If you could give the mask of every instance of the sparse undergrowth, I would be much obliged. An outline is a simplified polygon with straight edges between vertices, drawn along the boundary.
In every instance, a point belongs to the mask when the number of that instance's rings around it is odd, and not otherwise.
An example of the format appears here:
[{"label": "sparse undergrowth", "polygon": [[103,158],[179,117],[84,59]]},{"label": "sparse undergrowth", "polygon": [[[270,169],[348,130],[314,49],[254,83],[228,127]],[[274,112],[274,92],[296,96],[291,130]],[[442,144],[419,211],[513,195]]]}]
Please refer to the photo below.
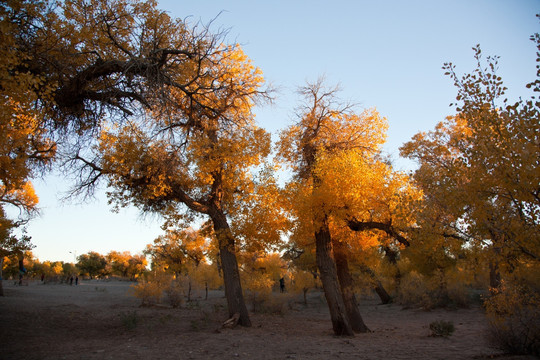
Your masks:
[{"label": "sparse undergrowth", "polygon": [[467,308],[472,304],[478,301],[478,297],[473,294],[473,290],[462,284],[457,281],[446,283],[442,287],[437,278],[428,278],[413,271],[402,278],[396,299],[396,302],[407,308],[414,307],[419,307],[428,310],[439,308],[457,309],[458,308]]},{"label": "sparse undergrowth", "polygon": [[454,325],[452,321],[438,320],[439,321],[434,321],[430,323],[429,327],[431,331],[431,335],[429,336],[436,337],[448,337],[452,335],[454,333],[455,329]]},{"label": "sparse undergrowth", "polygon": [[126,330],[133,330],[137,327],[139,320],[138,315],[136,311],[130,311],[128,312],[124,312],[120,313],[120,317],[122,324]]},{"label": "sparse undergrowth", "polygon": [[510,286],[504,285],[497,289],[493,290],[493,294],[485,303],[487,315],[490,321],[490,332],[489,336],[492,344],[510,353],[517,354],[528,354],[540,356],[540,295],[529,287],[523,286]]}]

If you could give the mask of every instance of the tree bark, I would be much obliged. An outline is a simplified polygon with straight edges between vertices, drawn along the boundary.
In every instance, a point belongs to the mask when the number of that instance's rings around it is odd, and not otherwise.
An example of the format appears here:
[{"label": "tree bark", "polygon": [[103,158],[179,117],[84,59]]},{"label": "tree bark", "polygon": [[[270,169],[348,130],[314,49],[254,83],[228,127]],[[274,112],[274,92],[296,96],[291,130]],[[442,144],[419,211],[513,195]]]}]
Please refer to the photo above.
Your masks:
[{"label": "tree bark", "polygon": [[396,284],[396,288],[399,288],[401,283],[401,273],[398,265],[397,262],[398,255],[396,251],[392,250],[389,246],[384,246],[383,248],[385,252],[385,257],[388,259],[389,263],[393,265],[396,270],[395,279]]},{"label": "tree bark", "polygon": [[4,296],[3,287],[3,268],[4,256],[2,255],[0,255],[0,296]]},{"label": "tree bark", "polygon": [[338,336],[354,336],[354,332],[348,317],[343,298],[339,286],[337,274],[336,264],[332,256],[332,243],[330,231],[325,218],[321,227],[315,232],[316,248],[316,259],[320,274],[326,300],[329,308],[334,334]]},{"label": "tree bark", "polygon": [[370,331],[364,322],[359,310],[357,300],[354,291],[353,280],[349,268],[346,250],[343,243],[332,239],[334,257],[336,264],[338,278],[348,318],[351,324],[353,331],[360,333],[364,333]]},{"label": "tree bark", "polygon": [[495,289],[499,288],[501,284],[501,276],[500,274],[498,262],[494,259],[490,261],[489,266],[490,273],[489,274],[490,284],[490,288]]},{"label": "tree bark", "polygon": [[380,281],[377,277],[373,270],[368,267],[364,265],[362,266],[361,267],[361,271],[366,273],[369,275],[372,280],[374,285],[374,289],[378,295],[381,300],[382,304],[388,304],[393,301],[391,297],[385,289]]},{"label": "tree bark", "polygon": [[229,315],[231,319],[237,312],[240,316],[238,322],[242,326],[250,327],[251,323],[243,295],[240,279],[238,264],[235,252],[235,241],[227,221],[225,214],[221,211],[215,210],[210,216],[212,220],[214,229],[219,245],[221,263],[225,288],[225,295],[227,300]]},{"label": "tree bark", "polygon": [[382,304],[388,304],[392,302],[392,298],[391,297],[385,289],[382,284],[378,279],[374,279],[375,283],[374,288],[380,299]]},{"label": "tree bark", "polygon": [[[495,289],[499,288],[501,285],[501,275],[500,271],[499,264],[501,253],[501,246],[494,246],[492,249],[493,253],[491,258],[489,262],[489,270],[490,288]],[[502,243],[498,235],[491,231],[492,237],[496,242],[496,244]]]},{"label": "tree bark", "polygon": [[353,219],[349,219],[348,224],[349,228],[354,231],[363,231],[367,230],[376,229],[383,231],[387,234],[395,239],[403,245],[407,247],[410,246],[409,241],[403,236],[389,223],[385,223],[373,221],[364,222]]}]

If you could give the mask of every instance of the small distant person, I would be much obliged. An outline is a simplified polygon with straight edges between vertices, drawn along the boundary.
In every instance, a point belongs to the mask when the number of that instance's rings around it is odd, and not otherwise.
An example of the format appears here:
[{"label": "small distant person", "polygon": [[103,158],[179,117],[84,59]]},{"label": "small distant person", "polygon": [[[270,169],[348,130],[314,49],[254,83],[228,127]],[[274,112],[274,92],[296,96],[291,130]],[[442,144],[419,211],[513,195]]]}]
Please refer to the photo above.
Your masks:
[{"label": "small distant person", "polygon": [[70,278],[70,284],[72,287],[74,278],[72,275]]},{"label": "small distant person", "polygon": [[41,282],[44,282],[44,278],[45,278],[43,273],[41,276]]},{"label": "small distant person", "polygon": [[78,275],[76,275],[75,280],[75,284],[78,285],[78,281],[79,281]]},{"label": "small distant person", "polygon": [[23,275],[27,272],[26,268],[24,267],[23,258],[19,259],[19,286],[22,286]]},{"label": "small distant person", "polygon": [[281,277],[279,281],[280,287],[280,292],[283,293],[285,292],[285,281],[283,277],[282,278]]}]

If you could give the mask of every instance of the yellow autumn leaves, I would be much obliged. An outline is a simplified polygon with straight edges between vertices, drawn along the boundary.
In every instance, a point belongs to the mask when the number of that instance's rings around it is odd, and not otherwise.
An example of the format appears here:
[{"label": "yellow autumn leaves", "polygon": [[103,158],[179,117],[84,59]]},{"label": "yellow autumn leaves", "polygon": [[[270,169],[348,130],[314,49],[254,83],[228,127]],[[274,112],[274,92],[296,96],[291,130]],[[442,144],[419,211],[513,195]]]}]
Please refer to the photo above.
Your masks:
[{"label": "yellow autumn leaves", "polygon": [[294,171],[295,177],[288,183],[286,192],[290,200],[289,206],[296,221],[292,237],[299,247],[311,246],[313,234],[319,225],[317,219],[331,220],[330,227],[333,237],[347,243],[353,249],[366,249],[386,241],[386,236],[372,231],[369,235],[356,233],[348,228],[347,222],[352,219],[363,222],[375,221],[380,223],[391,224],[400,229],[407,229],[415,225],[414,210],[422,199],[422,193],[414,185],[412,179],[405,173],[395,171],[392,167],[381,155],[381,145],[386,141],[387,120],[374,109],[367,109],[357,114],[347,106],[342,107],[334,100],[335,91],[321,91],[322,83],[314,83],[305,93],[313,106],[300,115],[300,120],[283,131],[278,146],[278,159],[286,163]]}]

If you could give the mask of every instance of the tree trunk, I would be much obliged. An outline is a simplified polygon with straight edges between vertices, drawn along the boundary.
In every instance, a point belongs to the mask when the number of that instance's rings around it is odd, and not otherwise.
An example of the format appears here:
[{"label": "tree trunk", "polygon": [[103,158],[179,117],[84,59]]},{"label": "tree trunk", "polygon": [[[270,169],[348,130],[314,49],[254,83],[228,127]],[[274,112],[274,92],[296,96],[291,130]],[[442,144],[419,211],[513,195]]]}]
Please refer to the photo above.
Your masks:
[{"label": "tree trunk", "polygon": [[489,274],[490,284],[490,288],[495,289],[499,288],[501,284],[501,277],[498,264],[496,260],[491,260],[489,264],[490,273]]},{"label": "tree trunk", "polygon": [[3,265],[4,259],[3,255],[0,255],[0,296],[4,296],[3,287]]},{"label": "tree trunk", "polygon": [[392,298],[391,297],[385,289],[382,284],[378,279],[374,279],[375,285],[374,283],[374,288],[380,299],[382,304],[388,304],[392,302]]},{"label": "tree trunk", "polygon": [[360,333],[364,333],[370,331],[363,321],[354,292],[353,279],[350,273],[346,251],[343,242],[333,240],[332,240],[334,252],[333,250],[336,265],[338,278],[348,318],[351,324],[353,331]]},{"label": "tree trunk", "polygon": [[374,289],[378,295],[381,300],[382,304],[388,304],[393,301],[392,300],[391,296],[389,295],[378,278],[377,277],[373,270],[368,267],[364,265],[362,266],[361,267],[361,271],[366,273],[369,275],[373,282]]},{"label": "tree trunk", "polygon": [[[489,267],[490,273],[489,272],[490,284],[490,288],[495,289],[499,288],[501,284],[501,276],[499,266],[499,261],[501,254],[501,247],[497,246],[493,246],[493,253],[489,263]],[[497,243],[501,243],[497,235],[492,233],[492,237],[497,240]]]},{"label": "tree trunk", "polygon": [[389,262],[391,264],[395,267],[396,271],[395,280],[396,284],[396,288],[400,289],[399,288],[401,283],[401,273],[399,267],[397,263],[397,259],[398,255],[396,251],[392,250],[390,247],[386,246],[384,248],[385,251],[385,255]]},{"label": "tree trunk", "polygon": [[225,216],[222,211],[214,211],[211,216],[215,233],[219,244],[220,256],[224,282],[225,294],[228,306],[229,316],[231,319],[236,313],[240,314],[238,324],[248,327],[251,326],[251,323],[243,295],[241,284],[237,260],[235,252],[235,241]]},{"label": "tree trunk", "polygon": [[20,257],[21,257],[19,260],[19,283],[18,281],[19,286],[22,286],[23,283],[22,278],[23,280],[24,268],[24,255],[21,254]]},{"label": "tree trunk", "polygon": [[345,306],[338,282],[336,265],[332,255],[332,243],[330,231],[327,224],[324,220],[321,228],[315,232],[316,246],[316,259],[320,274],[326,300],[329,308],[334,334],[338,336],[354,336],[353,330],[348,318]]}]

